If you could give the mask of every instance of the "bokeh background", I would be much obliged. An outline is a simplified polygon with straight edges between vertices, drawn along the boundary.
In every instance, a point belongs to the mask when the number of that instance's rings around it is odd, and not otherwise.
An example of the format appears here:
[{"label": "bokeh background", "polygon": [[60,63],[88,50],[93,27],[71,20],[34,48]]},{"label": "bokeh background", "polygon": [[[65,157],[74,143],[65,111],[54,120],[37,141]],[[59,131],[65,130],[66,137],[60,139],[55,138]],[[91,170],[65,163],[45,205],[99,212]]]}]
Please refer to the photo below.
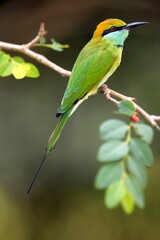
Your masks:
[{"label": "bokeh background", "polygon": [[[103,239],[114,240],[160,239],[160,188],[159,181],[160,165],[159,161],[160,155],[159,143],[160,139],[160,134],[156,132],[153,147],[155,162],[153,167],[149,172],[149,182],[146,191],[146,208],[142,210],[136,209],[132,216],[126,216],[119,207],[112,211],[105,209],[103,202],[103,192],[96,191],[93,186],[94,178],[99,166],[96,156],[98,148],[101,144],[98,133],[100,123],[112,117],[115,106],[111,103],[106,101],[103,95],[99,94],[89,99],[73,115],[63,132],[55,152],[49,155],[31,194],[26,197],[25,192],[44,152],[47,141],[56,123],[55,112],[59,105],[67,83],[67,79],[33,61],[40,69],[41,75],[40,79],[26,79],[18,81],[12,77],[0,79],[0,239],[7,240],[95,240]],[[61,53],[54,52],[50,50],[38,50],[54,62],[67,69],[71,70],[78,53],[84,45],[91,37],[96,25],[101,21],[107,18],[120,18],[127,22],[138,21],[150,21],[149,25],[133,30],[125,44],[121,66],[111,78],[108,83],[109,87],[120,92],[137,98],[140,105],[150,113],[160,114],[159,104],[160,74],[160,2],[155,0],[122,0],[118,1],[112,0],[45,0],[30,0],[26,1],[14,0],[3,0],[0,4],[0,40],[20,44],[30,41],[37,33],[40,23],[44,20],[48,32],[47,39],[54,37],[58,42],[70,44],[70,48]]]}]

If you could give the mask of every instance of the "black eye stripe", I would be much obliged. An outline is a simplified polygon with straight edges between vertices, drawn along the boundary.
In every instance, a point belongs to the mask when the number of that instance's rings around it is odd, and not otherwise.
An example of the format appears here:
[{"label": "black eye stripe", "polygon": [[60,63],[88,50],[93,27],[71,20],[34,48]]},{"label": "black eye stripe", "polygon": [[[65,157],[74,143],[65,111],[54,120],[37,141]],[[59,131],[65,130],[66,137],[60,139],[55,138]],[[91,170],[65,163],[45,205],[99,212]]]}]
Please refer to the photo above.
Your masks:
[{"label": "black eye stripe", "polygon": [[104,36],[108,34],[109,33],[117,31],[122,30],[124,26],[123,27],[119,27],[113,26],[111,28],[103,31],[102,36]]}]

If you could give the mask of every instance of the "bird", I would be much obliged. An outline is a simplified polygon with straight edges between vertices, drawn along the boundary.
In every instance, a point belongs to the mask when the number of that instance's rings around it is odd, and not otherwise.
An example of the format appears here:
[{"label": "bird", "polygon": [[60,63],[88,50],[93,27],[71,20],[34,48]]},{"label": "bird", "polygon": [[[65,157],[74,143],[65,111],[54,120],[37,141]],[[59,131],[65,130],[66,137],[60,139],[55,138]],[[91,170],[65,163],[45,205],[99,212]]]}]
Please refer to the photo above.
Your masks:
[{"label": "bird", "polygon": [[131,29],[149,23],[147,22],[133,22],[128,24],[123,21],[119,19],[114,18],[110,18],[105,20],[98,24],[95,30],[91,39],[83,48],[80,52],[74,64],[64,95],[62,99],[61,104],[57,111],[56,116],[58,118],[60,118],[57,124],[48,141],[44,156],[36,172],[26,193],[29,194],[37,177],[42,166],[46,158],[47,154],[53,151],[63,129],[67,122],[69,118],[73,113],[79,106],[83,101],[87,100],[89,96],[95,95],[100,87],[107,81],[109,77],[113,74],[120,64],[125,40],[128,36]]}]

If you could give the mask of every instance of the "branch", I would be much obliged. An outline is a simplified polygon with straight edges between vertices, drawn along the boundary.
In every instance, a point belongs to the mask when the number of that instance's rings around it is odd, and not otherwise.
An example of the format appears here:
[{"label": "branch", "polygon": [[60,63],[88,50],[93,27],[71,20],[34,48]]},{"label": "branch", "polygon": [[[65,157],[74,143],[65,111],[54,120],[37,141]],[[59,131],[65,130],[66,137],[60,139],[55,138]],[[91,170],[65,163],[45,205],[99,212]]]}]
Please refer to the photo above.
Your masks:
[{"label": "branch", "polygon": [[113,90],[109,89],[107,85],[104,84],[99,88],[99,92],[103,93],[106,97],[106,98],[112,102],[117,105],[119,104],[119,101],[114,98],[117,98],[121,100],[129,100],[133,102],[134,106],[138,113],[140,113],[151,125],[159,130],[160,130],[160,128],[158,124],[156,123],[159,122],[160,122],[160,116],[151,115],[149,114],[137,104],[134,102],[135,100],[135,98],[132,98],[119,93]]},{"label": "branch", "polygon": [[25,55],[48,67],[62,75],[64,77],[69,77],[71,72],[64,69],[52,62],[44,56],[30,49],[30,48],[35,46],[35,44],[39,42],[40,38],[41,37],[46,35],[47,31],[46,32],[44,23],[41,23],[37,36],[32,40],[29,43],[20,45],[16,44],[8,43],[0,41],[0,49],[8,50],[9,51],[13,51],[24,54]]}]

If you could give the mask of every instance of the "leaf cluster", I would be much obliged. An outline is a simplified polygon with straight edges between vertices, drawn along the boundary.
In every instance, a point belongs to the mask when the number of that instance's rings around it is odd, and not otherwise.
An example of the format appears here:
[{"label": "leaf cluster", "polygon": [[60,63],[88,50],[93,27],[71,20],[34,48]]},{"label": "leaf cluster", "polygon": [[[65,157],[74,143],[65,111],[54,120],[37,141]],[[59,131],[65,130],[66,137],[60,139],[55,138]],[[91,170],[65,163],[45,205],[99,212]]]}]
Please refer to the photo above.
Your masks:
[{"label": "leaf cluster", "polygon": [[[147,125],[142,122],[135,122],[131,121],[127,123],[121,120],[113,119],[108,120],[101,124],[100,129],[100,134],[101,138],[104,142],[101,146],[98,152],[98,161],[104,164],[99,170],[96,176],[95,181],[95,187],[100,190],[105,189],[104,202],[107,207],[111,209],[121,205],[124,211],[128,214],[132,213],[136,205],[140,208],[144,208],[145,204],[144,194],[144,190],[146,187],[148,179],[147,168],[152,166],[153,162],[153,155],[151,150],[150,145],[153,139],[153,131],[151,127]],[[134,106],[131,101],[126,100],[119,103],[119,108],[118,112],[127,116],[131,117],[137,114]]]},{"label": "leaf cluster", "polygon": [[26,62],[25,61],[22,57],[16,56],[11,57],[11,56],[3,51],[0,51],[0,76],[2,77],[6,77],[12,75],[17,79],[17,80],[22,79],[25,77],[35,78],[39,77],[39,72],[37,68],[34,64]]}]

